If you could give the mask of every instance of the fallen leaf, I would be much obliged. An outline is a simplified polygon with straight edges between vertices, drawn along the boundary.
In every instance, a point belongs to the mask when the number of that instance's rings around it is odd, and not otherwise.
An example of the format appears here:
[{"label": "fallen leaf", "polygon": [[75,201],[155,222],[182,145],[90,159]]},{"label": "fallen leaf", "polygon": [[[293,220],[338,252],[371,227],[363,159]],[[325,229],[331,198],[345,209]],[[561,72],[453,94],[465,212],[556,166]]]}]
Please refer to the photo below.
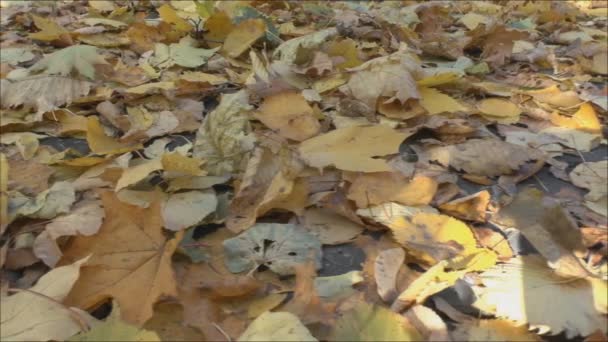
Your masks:
[{"label": "fallen leaf", "polygon": [[178,16],[177,12],[168,4],[163,4],[165,5],[160,6],[157,10],[161,19],[165,22],[173,25],[178,30],[184,32],[190,32],[193,28],[189,22]]},{"label": "fallen leaf", "polygon": [[488,116],[494,118],[518,118],[522,111],[518,106],[511,102],[503,99],[495,98],[491,98],[480,101],[477,106],[478,106],[479,111]]},{"label": "fallen leaf", "polygon": [[91,258],[87,257],[71,264],[53,269],[41,277],[35,286],[26,291],[21,291],[11,296],[2,296],[0,308],[2,319],[1,336],[3,340],[19,341],[46,340],[64,340],[77,333],[85,330],[96,320],[83,311],[70,307],[66,307],[61,303],[68,294],[79,277],[81,266]]},{"label": "fallen leaf", "polygon": [[246,331],[238,338],[238,341],[319,341],[311,335],[309,331],[300,321],[298,317],[288,312],[265,312],[258,317],[248,326]]},{"label": "fallen leaf", "polygon": [[269,311],[273,309],[282,303],[287,297],[287,293],[273,293],[262,298],[252,301],[248,307],[248,318],[255,318],[259,316],[265,312]]},{"label": "fallen leaf", "polygon": [[[109,298],[114,298],[121,307],[121,316],[125,321],[138,326],[143,325],[153,314],[153,305],[162,296],[177,296],[176,285],[171,264],[171,257],[177,246],[180,237],[167,241],[162,232],[162,218],[160,212],[160,201],[156,201],[146,209],[122,203],[113,193],[106,191],[100,194],[106,214],[106,218],[97,234],[89,237],[77,236],[64,252],[63,263],[76,259],[85,254],[93,254],[87,265],[83,267],[81,275],[67,299],[67,303],[86,308],[92,308]],[[142,296],[133,296],[133,293],[142,293]]]},{"label": "fallen leaf", "polygon": [[236,58],[238,57],[246,51],[259,39],[265,35],[266,27],[264,20],[260,19],[249,19],[241,22],[230,31],[225,38],[224,44],[222,49],[229,57]]},{"label": "fallen leaf", "polygon": [[188,68],[195,68],[205,64],[210,57],[213,56],[218,49],[202,49],[193,47],[190,41],[184,38],[179,43],[167,45],[162,43],[156,43],[154,50],[154,56],[150,60],[151,65],[164,69],[176,65]]},{"label": "fallen leaf", "polygon": [[364,227],[341,216],[329,210],[320,208],[310,208],[305,211],[303,219],[303,226],[323,244],[333,245],[345,243],[351,241],[364,231]]},{"label": "fallen leaf", "polygon": [[[140,332],[152,333],[159,336],[159,341],[177,340],[184,341],[200,341],[205,340],[205,336],[198,329],[191,327],[185,325],[183,319],[183,310],[180,304],[167,302],[169,303],[161,303],[155,306],[154,316],[144,325],[144,330],[140,330]],[[150,338],[141,338],[141,340],[150,340]]]},{"label": "fallen leaf", "polygon": [[132,167],[125,169],[116,184],[115,191],[117,192],[122,189],[131,185],[135,184],[149,176],[153,172],[160,170],[163,168],[162,162],[158,159],[152,160],[145,160],[141,163]]},{"label": "fallen leaf", "polygon": [[93,326],[91,330],[84,332],[82,332],[70,338],[68,341],[153,341],[161,341],[157,333],[149,330],[141,329],[125,322],[121,318],[120,308],[118,302],[113,302],[112,311],[108,317],[103,321]]},{"label": "fallen leaf", "polygon": [[[567,339],[577,335],[586,336],[598,330],[606,332],[607,290],[605,281],[591,278],[586,279],[564,278],[557,275],[550,268],[546,267],[544,260],[535,256],[520,256],[504,264],[499,264],[479,275],[484,288],[475,285],[473,289],[477,297],[474,306],[492,313],[501,318],[505,318],[518,324],[528,324],[532,327],[540,327],[544,331],[554,335],[564,332]],[[550,306],[543,305],[548,301],[552,301],[554,305]],[[554,300],[560,298],[559,302]]]},{"label": "fallen leaf", "polygon": [[200,167],[204,162],[203,160],[196,158],[187,157],[177,152],[171,153],[164,153],[161,158],[161,162],[163,170],[167,172],[173,172],[182,175],[198,176],[202,176],[206,173]]},{"label": "fallen leaf", "polygon": [[304,263],[308,260],[313,260],[317,269],[321,267],[321,245],[317,238],[291,224],[281,224],[259,223],[250,228],[236,237],[223,241],[226,265],[231,272],[236,273],[255,270],[262,265],[281,275],[295,274],[295,264]]},{"label": "fallen leaf", "polygon": [[377,126],[355,126],[334,130],[328,133],[311,138],[302,142],[299,148],[300,155],[307,164],[320,169],[324,167],[332,165],[341,170],[367,172],[376,172],[393,171],[384,160],[371,158],[385,155],[398,153],[399,144],[411,134],[402,133],[384,125]]},{"label": "fallen leaf", "polygon": [[555,85],[550,87],[538,90],[534,90],[525,92],[524,93],[533,97],[537,101],[545,103],[559,107],[574,107],[582,102],[579,98],[576,92],[572,91],[562,91]]},{"label": "fallen leaf", "polygon": [[551,116],[551,122],[555,125],[584,131],[597,134],[601,131],[601,125],[596,113],[591,104],[587,103],[583,103],[574,115],[570,117],[565,116],[554,113]]},{"label": "fallen leaf", "polygon": [[[3,234],[9,222],[8,217],[8,206],[9,202],[8,193],[8,176],[10,169],[5,153],[0,153],[0,236]],[[2,265],[0,263],[0,268]]]},{"label": "fallen leaf", "polygon": [[462,111],[467,111],[467,108],[462,105],[457,101],[451,97],[442,93],[435,89],[431,88],[422,87],[419,89],[420,93],[420,104],[428,113],[432,115],[441,113],[446,112],[450,113]]},{"label": "fallen leaf", "polygon": [[47,42],[59,41],[64,46],[72,44],[72,40],[69,31],[68,31],[57,23],[56,21],[35,15],[31,15],[32,18],[37,28],[41,30],[40,32],[30,33],[29,37],[33,39],[42,41]]},{"label": "fallen leaf", "polygon": [[238,170],[244,154],[253,148],[252,137],[248,135],[250,128],[247,113],[253,108],[249,104],[247,91],[242,90],[233,94],[224,94],[218,107],[206,116],[196,135],[196,141],[193,148],[193,156],[207,161],[206,168],[211,175],[219,175]]},{"label": "fallen leaf", "polygon": [[214,47],[225,41],[226,38],[234,28],[234,26],[229,16],[223,11],[215,11],[205,22],[205,27],[207,31],[204,35],[205,39],[208,39],[210,46]]},{"label": "fallen leaf", "polygon": [[576,186],[590,190],[585,196],[585,199],[592,201],[596,201],[607,195],[608,195],[608,191],[606,188],[606,182],[608,178],[608,163],[607,159],[602,161],[594,162],[585,162],[581,163],[574,168],[569,175],[572,182]]},{"label": "fallen leaf", "polygon": [[106,135],[97,117],[92,116],[88,118],[87,129],[87,141],[91,151],[97,154],[118,154],[135,150],[142,147],[141,146],[127,143],[122,143]]},{"label": "fallen leaf", "polygon": [[335,341],[413,341],[422,339],[420,333],[402,316],[383,307],[363,302],[359,302],[351,309],[343,314],[334,327],[331,334],[330,340]]},{"label": "fallen leaf", "polygon": [[541,154],[539,151],[529,148],[507,143],[500,140],[484,139],[472,139],[460,144],[445,146],[431,147],[423,152],[429,160],[436,161],[442,165],[452,167],[458,170],[462,170],[470,174],[487,176],[491,177],[506,174],[510,174],[528,160],[541,159]]},{"label": "fallen leaf", "polygon": [[32,60],[35,56],[30,49],[26,48],[4,48],[0,57],[0,63],[8,63],[9,65],[16,66],[20,63],[25,62]]},{"label": "fallen leaf", "polygon": [[525,325],[514,325],[511,321],[500,319],[483,319],[472,324],[470,323],[466,324],[464,323],[458,324],[457,328],[450,334],[454,340],[481,341],[518,341],[522,342],[531,341],[543,341],[540,337],[529,331],[528,327]]},{"label": "fallen leaf", "polygon": [[491,195],[487,190],[485,190],[463,197],[442,204],[438,207],[441,211],[460,219],[481,222],[486,222],[486,211],[489,204]]},{"label": "fallen leaf", "polygon": [[74,70],[83,76],[91,80],[95,80],[95,64],[108,64],[105,60],[99,53],[96,47],[85,45],[77,45],[62,49],[44,57],[30,68],[31,71],[43,71],[42,74],[53,75],[68,76]]},{"label": "fallen leaf", "polygon": [[516,30],[508,30],[502,25],[496,25],[485,38],[483,45],[483,50],[481,56],[484,60],[493,66],[498,67],[503,65],[507,62],[511,55],[514,42],[518,40],[525,40],[529,38],[529,34],[527,32]]},{"label": "fallen leaf", "polygon": [[259,120],[273,130],[277,131],[279,135],[297,141],[302,141],[310,138],[318,133],[321,126],[316,118],[313,110],[301,94],[295,93],[280,93],[265,98],[258,111],[254,114],[255,118]]},{"label": "fallen leaf", "polygon": [[162,214],[165,228],[174,231],[178,231],[195,225],[199,223],[207,216],[215,211],[217,206],[217,199],[214,191],[192,191],[177,193],[170,195],[162,207]]},{"label": "fallen leaf", "polygon": [[298,57],[298,53],[301,51],[314,49],[330,38],[334,36],[338,33],[336,28],[327,28],[310,34],[288,40],[279,45],[274,51],[273,56],[274,58],[278,58],[283,62],[287,64],[294,64]]},{"label": "fallen leaf", "polygon": [[351,295],[356,292],[352,287],[354,285],[363,282],[364,279],[361,271],[351,271],[346,273],[334,276],[316,277],[314,282],[315,284],[316,291],[319,297],[331,300],[338,300]]},{"label": "fallen leaf", "polygon": [[589,152],[601,143],[601,136],[597,134],[592,134],[579,130],[563,127],[550,127],[540,130],[539,133],[554,136],[560,138],[560,144],[572,148],[581,152]]},{"label": "fallen leaf", "polygon": [[409,179],[398,172],[378,172],[376,173],[362,173],[353,177],[351,185],[348,190],[347,194],[347,198],[354,201],[358,208],[365,208],[387,202],[395,202],[410,206],[415,206],[426,205],[430,203],[437,190],[438,183],[433,179],[423,176],[419,176]]},{"label": "fallen leaf", "polygon": [[381,251],[376,258],[374,264],[374,276],[379,296],[386,302],[391,302],[398,296],[397,287],[397,279],[398,273],[405,260],[405,251],[401,248],[394,248]]}]

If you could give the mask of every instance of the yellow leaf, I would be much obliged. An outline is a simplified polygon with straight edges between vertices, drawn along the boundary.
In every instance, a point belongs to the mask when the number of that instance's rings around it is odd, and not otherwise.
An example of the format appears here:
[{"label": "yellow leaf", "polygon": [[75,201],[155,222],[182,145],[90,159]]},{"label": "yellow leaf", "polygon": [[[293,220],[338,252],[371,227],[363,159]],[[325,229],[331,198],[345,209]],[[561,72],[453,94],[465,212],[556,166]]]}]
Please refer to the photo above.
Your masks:
[{"label": "yellow leaf", "polygon": [[608,53],[605,52],[601,53],[602,52],[595,54],[593,57],[591,71],[602,75],[607,75],[608,73]]},{"label": "yellow leaf", "polygon": [[461,322],[452,333],[455,340],[464,341],[483,341],[492,342],[505,341],[522,342],[543,341],[539,336],[529,331],[528,325],[515,325],[512,321],[501,319],[484,319],[477,320],[473,323]]},{"label": "yellow leaf", "polygon": [[469,30],[473,30],[480,24],[487,24],[490,22],[490,18],[473,12],[470,12],[465,15],[458,20],[463,23]]},{"label": "yellow leaf", "polygon": [[563,127],[571,128],[592,133],[599,133],[601,130],[601,124],[592,105],[588,103],[583,103],[572,117],[568,117],[553,113],[551,116],[551,122],[555,125]]},{"label": "yellow leaf", "polygon": [[442,73],[426,77],[417,81],[416,84],[421,87],[432,87],[452,82],[462,77],[460,75],[454,72],[445,72]]},{"label": "yellow leaf", "polygon": [[392,231],[395,240],[406,247],[409,253],[431,265],[436,263],[441,260],[450,259],[456,256],[464,256],[473,254],[479,251],[475,237],[469,227],[464,223],[449,216],[438,214],[421,212],[414,215],[411,218],[401,221],[399,225],[393,225],[389,227]]},{"label": "yellow leaf", "polygon": [[160,90],[170,90],[175,88],[174,82],[168,81],[163,81],[161,82],[157,82],[144,84],[139,86],[128,88],[125,91],[130,94],[134,94],[141,95],[156,92]]},{"label": "yellow leaf", "polygon": [[49,42],[56,40],[64,40],[70,45],[72,41],[70,35],[69,31],[64,28],[51,19],[48,19],[34,15],[31,15],[37,28],[41,30],[40,32],[32,33],[29,34],[29,37],[33,39],[42,41]]},{"label": "yellow leaf", "polygon": [[554,85],[540,90],[527,91],[525,94],[532,96],[535,100],[552,105],[559,107],[572,107],[582,102],[579,98],[576,92],[572,91],[566,91],[562,92],[557,86],[558,85]]},{"label": "yellow leaf", "polygon": [[410,180],[398,172],[380,172],[376,173],[365,173],[357,175],[353,180],[346,196],[355,202],[358,208],[364,208],[383,203],[392,201],[411,206],[425,205],[429,204],[437,190],[438,184],[435,180],[429,177],[421,176],[417,176]]},{"label": "yellow leaf", "polygon": [[116,47],[125,45],[129,45],[131,42],[127,36],[120,34],[108,32],[103,33],[87,35],[79,35],[78,40],[84,43],[95,46],[102,47]]},{"label": "yellow leaf", "polygon": [[328,55],[333,57],[338,56],[343,57],[344,61],[336,66],[341,69],[352,68],[361,65],[362,63],[358,56],[358,52],[355,41],[349,38],[336,42],[334,42],[329,45],[328,50]]},{"label": "yellow leaf", "polygon": [[507,100],[496,98],[490,98],[481,101],[477,106],[480,111],[485,114],[493,117],[497,117],[502,118],[517,117],[521,114],[521,110],[518,106],[511,102]]},{"label": "yellow leaf", "polygon": [[337,129],[328,133],[311,138],[301,143],[299,150],[301,156],[311,167],[321,168],[332,165],[341,170],[349,171],[374,172],[392,171],[391,167],[382,159],[372,158],[397,153],[400,145],[410,134],[397,131],[385,125],[376,126],[355,126]]},{"label": "yellow leaf", "polygon": [[462,105],[457,101],[451,97],[442,93],[435,89],[431,88],[421,87],[419,91],[421,97],[420,102],[421,106],[431,115],[446,112],[450,113],[452,112],[467,111],[467,108]]},{"label": "yellow leaf", "polygon": [[165,4],[159,8],[158,7],[158,12],[162,20],[167,23],[174,25],[177,30],[184,32],[189,32],[193,29],[192,25],[182,18],[178,16],[177,12],[168,4]]},{"label": "yellow leaf", "polygon": [[288,312],[265,312],[253,321],[237,340],[242,342],[249,341],[319,341],[312,336],[306,326],[302,324],[297,316]]},{"label": "yellow leaf", "polygon": [[122,175],[119,179],[116,185],[115,191],[117,192],[121,189],[138,182],[144,179],[151,173],[155,171],[160,170],[164,167],[162,163],[159,159],[153,159],[155,160],[150,160],[124,170]]},{"label": "yellow leaf", "polygon": [[260,19],[249,19],[241,22],[226,36],[223,48],[221,49],[230,57],[234,58],[238,57],[252,46],[257,40],[265,35],[266,27],[264,20]]},{"label": "yellow leaf", "polygon": [[226,83],[229,81],[225,77],[218,75],[214,74],[210,74],[202,72],[196,72],[186,72],[179,77],[179,80],[196,83],[208,83],[211,85],[216,85]]},{"label": "yellow leaf", "polygon": [[116,9],[115,5],[113,1],[105,0],[96,0],[92,1],[88,1],[90,2],[88,3],[90,7],[101,12],[107,12],[112,11]]},{"label": "yellow leaf", "polygon": [[264,99],[258,111],[253,115],[260,121],[273,130],[277,131],[279,135],[297,141],[303,141],[317,134],[320,129],[320,125],[315,116],[312,108],[301,94],[293,92],[272,95]]},{"label": "yellow leaf", "polygon": [[490,193],[486,190],[484,190],[452,201],[441,204],[439,207],[442,211],[450,215],[466,220],[484,222],[486,221],[486,210],[490,200]]},{"label": "yellow leaf", "polygon": [[87,124],[87,141],[92,152],[98,154],[116,154],[123,153],[142,148],[144,147],[139,144],[136,145],[119,142],[113,138],[106,135],[102,127],[99,122],[98,118],[94,116],[89,116]]},{"label": "yellow leaf", "polygon": [[172,153],[164,153],[161,159],[162,166],[165,171],[172,171],[195,176],[202,176],[206,174],[200,167],[203,162],[203,160],[196,158],[192,158],[184,156],[179,153],[176,152]]},{"label": "yellow leaf", "polygon": [[340,74],[335,74],[319,80],[315,81],[312,88],[320,94],[327,91],[334,89],[346,83],[348,80],[343,74],[339,73]]},{"label": "yellow leaf", "polygon": [[209,45],[211,47],[215,47],[220,45],[232,31],[234,27],[230,18],[225,12],[221,11],[217,11],[210,16],[205,23],[205,27],[207,31],[204,35],[204,39],[210,40]]}]

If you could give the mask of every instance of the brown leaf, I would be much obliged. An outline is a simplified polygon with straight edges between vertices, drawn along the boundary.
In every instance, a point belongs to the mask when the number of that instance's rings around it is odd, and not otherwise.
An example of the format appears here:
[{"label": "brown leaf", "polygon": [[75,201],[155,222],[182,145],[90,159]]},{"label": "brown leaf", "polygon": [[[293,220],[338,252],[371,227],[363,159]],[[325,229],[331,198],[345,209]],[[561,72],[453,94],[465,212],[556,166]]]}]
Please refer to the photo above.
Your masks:
[{"label": "brown leaf", "polygon": [[352,178],[352,183],[347,193],[347,198],[354,201],[358,208],[365,208],[387,202],[397,202],[406,205],[416,206],[429,204],[437,190],[437,183],[434,179],[423,176],[417,176],[409,180],[404,176],[397,172],[379,172],[375,173],[360,173]]},{"label": "brown leaf", "polygon": [[106,218],[98,234],[89,237],[77,236],[65,251],[62,265],[92,254],[91,260],[81,269],[81,275],[67,299],[67,303],[87,309],[94,308],[109,298],[115,298],[121,307],[123,319],[141,327],[153,314],[153,304],[163,296],[176,296],[177,292],[173,271],[171,267],[171,256],[176,248],[179,237],[166,241],[162,231],[162,218],[160,214],[160,201],[156,201],[146,209],[122,203],[112,192],[106,191],[100,193],[106,213]]},{"label": "brown leaf", "polygon": [[443,212],[461,219],[473,221],[484,222],[486,221],[486,209],[490,201],[490,193],[486,190],[471,194],[471,195],[456,199],[438,206]]}]

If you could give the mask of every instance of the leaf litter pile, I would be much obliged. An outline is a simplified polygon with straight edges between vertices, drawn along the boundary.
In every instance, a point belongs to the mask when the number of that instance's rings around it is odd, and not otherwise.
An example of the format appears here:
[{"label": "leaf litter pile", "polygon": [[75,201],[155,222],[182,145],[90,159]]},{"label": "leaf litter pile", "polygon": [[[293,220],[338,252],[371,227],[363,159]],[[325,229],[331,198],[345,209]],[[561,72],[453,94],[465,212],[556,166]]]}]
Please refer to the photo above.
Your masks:
[{"label": "leaf litter pile", "polygon": [[365,341],[398,340],[462,341],[607,340],[608,288],[606,113],[608,108],[607,10],[605,1],[303,2],[273,1],[1,1],[0,246],[1,340],[143,341],[176,340],[237,341]]}]

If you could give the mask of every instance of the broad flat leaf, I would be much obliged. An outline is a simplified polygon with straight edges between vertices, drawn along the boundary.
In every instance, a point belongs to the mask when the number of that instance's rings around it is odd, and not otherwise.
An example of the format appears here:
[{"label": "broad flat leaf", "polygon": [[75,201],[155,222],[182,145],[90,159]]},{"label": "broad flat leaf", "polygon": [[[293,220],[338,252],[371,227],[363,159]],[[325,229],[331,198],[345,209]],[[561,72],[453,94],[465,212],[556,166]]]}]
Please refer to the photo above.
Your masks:
[{"label": "broad flat leaf", "polygon": [[[85,308],[95,307],[111,296],[118,302],[122,310],[122,319],[139,327],[153,315],[153,305],[161,296],[176,296],[177,292],[171,264],[171,257],[181,237],[178,235],[175,239],[167,241],[162,232],[162,218],[160,212],[160,201],[156,201],[146,209],[122,203],[113,193],[106,191],[100,194],[106,214],[106,218],[98,233],[89,237],[77,236],[64,252],[63,262],[76,259],[82,255],[93,254],[67,299],[67,303]],[[142,295],[133,296],[134,292]]]},{"label": "broad flat leaf", "polygon": [[203,160],[196,158],[187,157],[177,152],[171,153],[164,153],[161,158],[161,162],[163,167],[163,170],[167,172],[172,172],[176,174],[182,175],[199,176],[203,176],[205,173],[200,167],[203,162]]},{"label": "broad flat leaf", "polygon": [[265,265],[271,270],[281,275],[287,275],[296,273],[294,267],[298,264],[313,260],[317,269],[321,267],[321,245],[317,238],[302,229],[290,224],[258,223],[238,236],[224,241],[225,262],[229,270],[234,273],[252,270],[261,265]]},{"label": "broad flat leaf", "polygon": [[196,141],[193,148],[193,156],[207,161],[206,168],[211,175],[220,175],[238,170],[244,154],[253,148],[253,138],[248,135],[250,128],[247,114],[253,108],[249,104],[248,95],[245,89],[233,94],[224,94],[218,107],[206,116],[196,135]]},{"label": "broad flat leaf", "polygon": [[[480,275],[483,287],[477,286],[473,288],[478,298],[474,306],[520,324],[529,324],[533,327],[540,327],[542,331],[550,331],[550,335],[556,335],[564,331],[567,339],[578,335],[587,336],[598,330],[606,333],[608,325],[606,321],[608,288],[605,281],[592,278],[585,279],[565,278],[559,276],[546,266],[544,260],[535,256],[516,257],[505,264],[498,264]],[[545,304],[551,302],[550,306]]]},{"label": "broad flat leaf", "polygon": [[363,302],[358,302],[354,307],[341,316],[334,327],[329,340],[336,341],[420,341],[422,337],[419,333],[404,317],[383,307]]},{"label": "broad flat leaf", "polygon": [[532,160],[543,159],[542,155],[539,151],[529,148],[504,142],[500,140],[484,139],[472,139],[460,144],[445,146],[432,147],[424,151],[425,156],[430,160],[438,162],[442,165],[452,167],[474,175],[495,176],[512,173],[528,160]]},{"label": "broad flat leaf", "polygon": [[606,188],[606,184],[608,177],[608,163],[607,159],[602,161],[594,162],[585,162],[576,166],[569,175],[574,185],[590,190],[585,196],[585,199],[592,201],[596,201],[607,195],[608,191]]},{"label": "broad flat leaf", "polygon": [[113,138],[106,135],[103,128],[99,122],[98,117],[90,116],[87,123],[87,140],[90,150],[97,154],[118,154],[135,150],[143,146],[137,144],[123,143]]},{"label": "broad flat leaf", "polygon": [[399,146],[410,134],[400,132],[384,125],[376,126],[355,126],[333,130],[325,134],[306,140],[300,144],[299,151],[303,160],[309,165],[320,169],[332,165],[341,170],[350,171],[373,172],[393,171],[385,160],[372,158],[398,153]]},{"label": "broad flat leaf", "polygon": [[446,112],[447,113],[459,112],[463,111],[467,111],[467,108],[451,97],[438,91],[437,89],[431,88],[421,87],[419,91],[420,91],[420,104],[428,113],[432,115]]},{"label": "broad flat leaf", "polygon": [[32,18],[37,28],[41,30],[41,31],[29,34],[29,37],[33,39],[48,42],[56,41],[57,40],[64,44],[63,46],[68,45],[72,43],[70,32],[51,19],[44,18],[36,15],[31,15]]},{"label": "broad flat leaf", "polygon": [[159,337],[155,332],[138,328],[138,327],[131,325],[121,319],[120,308],[118,303],[114,302],[112,306],[112,312],[104,321],[97,324],[89,331],[79,333],[79,334],[69,339],[69,341],[88,341],[92,342],[99,341],[151,341],[161,341]]},{"label": "broad flat leaf", "polygon": [[5,153],[0,153],[0,236],[2,235],[7,226],[9,222],[8,215],[8,208],[9,200],[7,190],[8,192],[8,176],[10,167],[7,160]]},{"label": "broad flat leaf", "polygon": [[12,82],[5,79],[0,80],[0,89],[2,108],[9,108],[24,105],[28,107],[36,109],[37,113],[40,114],[51,111],[71,102],[80,97],[87,95],[90,91],[92,84],[86,81],[57,76],[33,76]]},{"label": "broad flat leaf", "polygon": [[217,206],[217,198],[212,189],[205,191],[193,191],[177,193],[170,195],[162,207],[162,214],[165,228],[174,231],[178,231],[195,225],[201,222],[207,216],[215,211]]},{"label": "broad flat leaf", "polygon": [[233,16],[233,20],[235,24],[238,24],[245,20],[252,19],[259,19],[263,20],[266,26],[265,37],[266,40],[274,45],[278,45],[284,41],[279,37],[280,33],[274,23],[272,18],[260,11],[253,7],[249,6],[238,6],[237,9],[237,14]]},{"label": "broad flat leaf", "polygon": [[405,260],[405,251],[399,247],[384,250],[379,253],[374,262],[374,276],[379,296],[386,302],[389,302],[395,299],[398,294],[396,286],[397,286],[397,279],[398,273]]},{"label": "broad flat leaf", "polygon": [[491,195],[487,190],[485,190],[463,197],[441,204],[438,208],[443,212],[460,219],[473,221],[484,222],[486,221],[486,211],[489,204]]},{"label": "broad flat leaf", "polygon": [[464,256],[473,254],[479,252],[476,240],[470,228],[464,223],[449,216],[430,213],[417,213],[410,218],[403,219],[400,224],[393,223],[389,227],[392,231],[395,240],[407,248],[409,253],[418,258],[430,264],[434,264],[441,260],[452,258],[459,255]]},{"label": "broad flat leaf", "polygon": [[316,277],[314,281],[316,290],[319,297],[323,298],[327,298],[330,300],[337,300],[341,298],[350,296],[356,291],[351,287],[356,284],[364,281],[363,275],[361,271],[351,271],[346,273],[334,276]]},{"label": "broad flat leaf", "polygon": [[134,184],[148,177],[151,173],[163,169],[162,163],[158,158],[153,160],[147,160],[137,165],[128,168],[124,170],[121,176],[117,181],[115,191],[117,192],[122,189],[126,187]]},{"label": "broad flat leaf", "polygon": [[551,122],[557,126],[571,128],[580,130],[591,133],[599,133],[601,130],[601,124],[592,105],[588,103],[583,103],[574,115],[569,117],[553,113],[551,117]]},{"label": "broad flat leaf", "polygon": [[398,101],[403,104],[409,99],[419,99],[421,95],[418,90],[416,84],[415,79],[421,72],[421,68],[412,55],[399,51],[391,55],[374,59],[350,70],[355,72],[351,77],[347,85],[353,96],[364,103],[373,110],[377,108],[378,102],[389,103],[394,101]]},{"label": "broad flat leaf", "polygon": [[65,48],[52,53],[46,56],[31,67],[30,71],[43,71],[43,74],[67,76],[74,70],[83,76],[91,80],[95,80],[95,64],[108,64],[105,60],[99,53],[96,47],[85,45],[78,45]]},{"label": "broad flat leaf", "polygon": [[[179,303],[171,302],[167,302],[156,305],[154,315],[143,327],[148,333],[152,333],[159,336],[161,341],[203,341],[207,340],[202,332],[195,328],[186,325],[183,318],[183,308]],[[141,340],[149,340],[144,338]]]},{"label": "broad flat leaf", "polygon": [[321,127],[312,109],[301,94],[291,92],[287,93],[282,93],[270,96],[265,98],[258,111],[254,113],[254,117],[260,121],[283,137],[298,141],[302,141],[312,137],[318,133]]},{"label": "broad flat leaf", "polygon": [[154,56],[150,61],[151,64],[160,68],[168,68],[174,65],[177,65],[188,68],[193,68],[198,67],[206,63],[207,61],[218,49],[201,49],[191,46],[188,39],[182,39],[177,45],[176,43],[168,45],[162,43],[158,43],[155,45]]},{"label": "broad flat leaf", "polygon": [[429,177],[419,176],[409,179],[398,172],[380,172],[376,173],[362,173],[354,176],[347,194],[347,198],[354,201],[358,208],[366,208],[375,205],[387,202],[395,202],[411,206],[415,206],[426,205],[430,203],[437,190],[438,182]]},{"label": "broad flat leaf", "polygon": [[507,118],[514,117],[518,118],[522,111],[517,105],[510,101],[498,98],[491,98],[480,101],[477,106],[482,113],[491,117]]},{"label": "broad flat leaf", "polygon": [[300,321],[298,317],[288,312],[265,312],[253,321],[238,339],[241,342],[252,341],[319,341],[311,335],[309,331]]},{"label": "broad flat leaf", "polygon": [[588,152],[600,145],[602,137],[599,135],[586,132],[581,130],[564,127],[548,127],[538,132],[542,135],[548,135],[560,138],[560,144],[572,148],[581,152]]},{"label": "broad flat leaf", "polygon": [[159,15],[164,22],[174,25],[177,30],[184,32],[188,32],[193,29],[192,25],[187,21],[179,16],[175,10],[169,4],[165,4],[161,6],[157,9]]},{"label": "broad flat leaf", "polygon": [[35,56],[31,51],[31,49],[25,48],[3,48],[0,54],[0,63],[7,63],[11,65],[15,66],[22,62],[26,62],[32,60]]},{"label": "broad flat leaf", "polygon": [[263,19],[249,19],[239,23],[236,27],[234,27],[226,37],[222,49],[229,57],[236,58],[238,57],[251,47],[257,40],[265,35],[266,25]]},{"label": "broad flat leaf", "polygon": [[[0,296],[0,307],[2,326],[0,330],[0,336],[3,341],[33,341],[64,340],[86,328],[81,322],[92,323],[95,319],[83,311],[73,308],[64,307],[60,304],[68,294],[79,277],[81,266],[89,260],[89,256],[69,265],[53,269],[41,277],[35,285],[28,290],[40,294],[36,295],[26,292],[20,292],[11,296]],[[51,299],[46,298],[42,296],[50,297]]]},{"label": "broad flat leaf", "polygon": [[333,211],[321,208],[310,208],[305,211],[303,218],[303,225],[310,233],[318,238],[321,243],[331,245],[342,244],[351,241],[364,231],[364,226],[349,220],[343,216],[337,214]]},{"label": "broad flat leaf", "polygon": [[273,54],[273,58],[278,58],[282,61],[288,64],[293,64],[296,60],[300,49],[304,50],[306,49],[311,50],[322,44],[324,42],[338,33],[336,28],[328,28],[300,37],[291,39],[283,43],[276,48]]},{"label": "broad flat leaf", "polygon": [[555,84],[553,86],[546,88],[538,90],[534,90],[525,92],[525,94],[532,96],[536,100],[540,102],[547,103],[553,105],[557,107],[572,107],[582,102],[575,91],[561,91]]}]

